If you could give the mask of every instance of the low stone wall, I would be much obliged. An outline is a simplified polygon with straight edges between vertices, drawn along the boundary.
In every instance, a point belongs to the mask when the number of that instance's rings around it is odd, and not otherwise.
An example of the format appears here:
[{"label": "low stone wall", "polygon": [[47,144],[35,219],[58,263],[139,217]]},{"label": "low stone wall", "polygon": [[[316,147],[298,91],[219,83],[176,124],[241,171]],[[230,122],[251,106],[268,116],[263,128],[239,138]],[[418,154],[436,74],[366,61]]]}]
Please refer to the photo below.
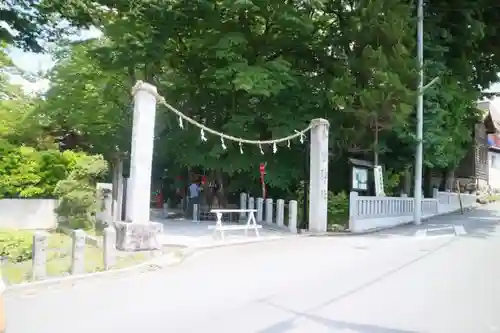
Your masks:
[{"label": "low stone wall", "polygon": [[0,199],[0,228],[31,229],[53,229],[57,227],[57,216],[54,211],[57,206],[57,199]]}]

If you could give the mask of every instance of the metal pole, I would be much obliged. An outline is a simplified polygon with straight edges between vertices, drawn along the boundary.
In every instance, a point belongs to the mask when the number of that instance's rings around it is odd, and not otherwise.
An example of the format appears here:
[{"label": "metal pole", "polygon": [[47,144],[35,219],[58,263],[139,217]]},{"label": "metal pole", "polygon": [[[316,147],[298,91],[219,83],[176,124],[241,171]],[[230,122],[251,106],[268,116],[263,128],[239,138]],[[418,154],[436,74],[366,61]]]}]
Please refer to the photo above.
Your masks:
[{"label": "metal pole", "polygon": [[417,125],[416,130],[417,142],[415,164],[415,177],[414,200],[414,223],[418,225],[421,224],[421,213],[422,191],[422,179],[423,157],[423,91],[424,71],[423,64],[424,66],[423,55],[423,0],[418,0],[417,11],[418,26],[417,29],[417,45],[419,73],[418,95],[417,104]]}]

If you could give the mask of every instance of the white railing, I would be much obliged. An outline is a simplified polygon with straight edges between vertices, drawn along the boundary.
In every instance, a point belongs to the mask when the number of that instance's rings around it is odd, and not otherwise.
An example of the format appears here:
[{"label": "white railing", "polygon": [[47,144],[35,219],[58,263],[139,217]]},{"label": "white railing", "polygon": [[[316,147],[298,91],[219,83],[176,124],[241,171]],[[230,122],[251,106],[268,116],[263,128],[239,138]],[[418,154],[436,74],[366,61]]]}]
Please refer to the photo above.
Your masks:
[{"label": "white railing", "polygon": [[[353,232],[360,232],[379,228],[390,227],[411,222],[413,221],[414,202],[413,198],[401,197],[381,197],[359,196],[357,192],[351,192],[349,200],[349,229]],[[422,199],[422,217],[426,218],[459,210],[460,204],[458,193],[444,192],[434,191],[434,198]],[[469,208],[476,204],[476,195],[460,193],[463,208]]]}]

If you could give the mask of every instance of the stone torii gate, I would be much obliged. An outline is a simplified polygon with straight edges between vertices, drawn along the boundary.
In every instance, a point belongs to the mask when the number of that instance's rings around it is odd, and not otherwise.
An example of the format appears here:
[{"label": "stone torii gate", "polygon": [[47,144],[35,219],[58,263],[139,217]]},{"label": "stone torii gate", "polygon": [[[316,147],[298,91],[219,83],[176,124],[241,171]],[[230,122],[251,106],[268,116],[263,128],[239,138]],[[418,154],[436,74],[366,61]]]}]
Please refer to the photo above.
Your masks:
[{"label": "stone torii gate", "polygon": [[[127,221],[121,221],[115,222],[117,233],[117,248],[124,251],[160,249],[162,245],[158,243],[157,235],[163,233],[163,224],[150,221],[150,206],[152,166],[156,105],[162,98],[158,95],[156,87],[143,81],[138,81],[132,90],[134,101],[131,157],[131,169],[127,192],[129,196],[126,201],[126,213]],[[328,147],[329,125],[327,120],[319,118],[311,120],[310,153],[309,223],[309,232],[325,232],[327,228],[328,167],[328,158],[329,154]]]}]

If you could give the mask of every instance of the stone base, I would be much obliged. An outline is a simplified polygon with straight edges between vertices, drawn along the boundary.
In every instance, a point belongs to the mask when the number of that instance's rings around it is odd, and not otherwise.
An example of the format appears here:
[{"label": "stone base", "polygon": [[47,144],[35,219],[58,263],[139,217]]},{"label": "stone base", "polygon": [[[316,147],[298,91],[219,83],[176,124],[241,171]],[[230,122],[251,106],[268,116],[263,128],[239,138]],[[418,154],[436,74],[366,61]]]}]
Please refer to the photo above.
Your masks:
[{"label": "stone base", "polygon": [[141,251],[158,250],[162,248],[158,241],[157,236],[163,232],[163,224],[156,222],[143,223],[123,222],[116,222],[114,223],[116,230],[116,249],[123,251]]}]

